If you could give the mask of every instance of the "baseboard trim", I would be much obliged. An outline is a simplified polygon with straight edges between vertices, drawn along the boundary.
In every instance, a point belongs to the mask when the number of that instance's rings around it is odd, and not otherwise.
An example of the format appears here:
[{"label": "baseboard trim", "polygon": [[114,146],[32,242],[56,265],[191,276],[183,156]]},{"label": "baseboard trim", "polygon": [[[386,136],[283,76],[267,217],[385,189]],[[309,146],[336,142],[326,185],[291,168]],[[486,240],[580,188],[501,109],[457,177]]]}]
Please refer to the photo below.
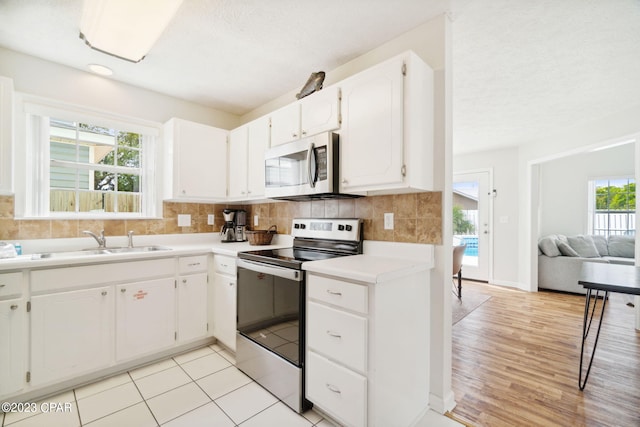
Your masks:
[{"label": "baseboard trim", "polygon": [[430,393],[429,398],[429,405],[430,409],[441,414],[444,414],[451,411],[456,405],[454,396],[453,391],[450,390],[444,399],[443,398],[432,393]]}]

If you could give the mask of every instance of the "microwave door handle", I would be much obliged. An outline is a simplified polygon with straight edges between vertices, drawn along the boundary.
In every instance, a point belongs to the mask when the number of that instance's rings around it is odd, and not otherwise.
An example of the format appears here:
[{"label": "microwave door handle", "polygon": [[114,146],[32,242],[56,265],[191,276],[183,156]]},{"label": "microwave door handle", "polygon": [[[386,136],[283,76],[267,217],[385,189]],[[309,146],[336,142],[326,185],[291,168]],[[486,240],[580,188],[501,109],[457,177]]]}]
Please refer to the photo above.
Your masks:
[{"label": "microwave door handle", "polygon": [[313,158],[315,154],[314,151],[314,145],[311,141],[307,154],[307,160],[306,158],[308,169],[308,175],[309,185],[313,188],[315,187],[316,181],[316,174],[311,162],[312,156]]}]

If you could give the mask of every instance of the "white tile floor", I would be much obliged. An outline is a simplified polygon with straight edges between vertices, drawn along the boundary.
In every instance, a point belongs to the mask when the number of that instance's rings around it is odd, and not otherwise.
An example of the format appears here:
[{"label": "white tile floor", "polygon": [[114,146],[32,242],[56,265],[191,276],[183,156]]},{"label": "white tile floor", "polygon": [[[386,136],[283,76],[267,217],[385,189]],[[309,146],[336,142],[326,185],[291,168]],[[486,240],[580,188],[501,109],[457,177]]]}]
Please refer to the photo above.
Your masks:
[{"label": "white tile floor", "polygon": [[[144,427],[149,426],[188,427],[208,426],[223,427],[231,426],[254,427],[276,426],[289,427],[330,427],[335,426],[313,410],[299,415],[237,369],[233,355],[217,345],[211,345],[67,392],[42,401],[70,404],[70,410],[41,412],[41,402],[36,403],[37,413],[0,413],[0,425],[16,427],[76,427],[80,426],[103,427]],[[458,424],[437,414],[433,413],[424,419],[423,426],[454,426]]]}]

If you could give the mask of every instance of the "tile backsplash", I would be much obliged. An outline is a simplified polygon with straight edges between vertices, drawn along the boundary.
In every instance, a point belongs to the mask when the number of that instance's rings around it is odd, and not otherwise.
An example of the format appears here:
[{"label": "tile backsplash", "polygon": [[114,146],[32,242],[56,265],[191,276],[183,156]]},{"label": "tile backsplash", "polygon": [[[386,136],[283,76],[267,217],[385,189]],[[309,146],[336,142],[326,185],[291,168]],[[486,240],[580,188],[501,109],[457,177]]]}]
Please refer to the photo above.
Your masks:
[{"label": "tile backsplash", "polygon": [[[223,224],[222,211],[226,208],[242,208],[247,210],[247,222],[253,226],[254,216],[258,216],[258,226],[251,228],[266,229],[275,224],[279,233],[290,234],[291,220],[296,217],[345,218],[360,218],[364,220],[364,239],[371,240],[437,244],[442,244],[442,192],[428,192],[396,195],[375,196],[352,199],[338,199],[297,202],[269,202],[254,204],[213,204],[164,202],[162,219],[108,220],[14,220],[14,196],[0,196],[0,240],[16,241],[25,239],[84,237],[82,230],[105,230],[106,236],[125,236],[130,229],[138,235],[218,232]],[[178,214],[191,214],[191,227],[177,227]],[[384,213],[394,213],[394,230],[384,230]],[[215,214],[215,225],[207,225],[208,214]]]}]

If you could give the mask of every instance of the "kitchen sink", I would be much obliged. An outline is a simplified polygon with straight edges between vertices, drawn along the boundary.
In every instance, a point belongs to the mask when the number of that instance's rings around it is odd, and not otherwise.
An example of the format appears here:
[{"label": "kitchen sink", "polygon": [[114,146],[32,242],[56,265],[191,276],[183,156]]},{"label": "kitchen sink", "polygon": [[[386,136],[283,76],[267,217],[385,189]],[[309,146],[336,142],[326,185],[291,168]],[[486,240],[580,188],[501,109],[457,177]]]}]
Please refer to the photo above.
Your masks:
[{"label": "kitchen sink", "polygon": [[120,247],[96,249],[88,249],[76,251],[54,252],[41,253],[33,254],[31,258],[35,260],[36,259],[65,258],[72,258],[97,255],[102,255],[126,253],[154,252],[157,251],[166,251],[171,250],[171,248],[162,246],[152,245],[150,246],[128,247]]},{"label": "kitchen sink", "polygon": [[171,250],[171,248],[161,246],[154,245],[150,246],[131,247],[111,248],[105,249],[110,253],[128,253],[145,252],[164,251]]}]

